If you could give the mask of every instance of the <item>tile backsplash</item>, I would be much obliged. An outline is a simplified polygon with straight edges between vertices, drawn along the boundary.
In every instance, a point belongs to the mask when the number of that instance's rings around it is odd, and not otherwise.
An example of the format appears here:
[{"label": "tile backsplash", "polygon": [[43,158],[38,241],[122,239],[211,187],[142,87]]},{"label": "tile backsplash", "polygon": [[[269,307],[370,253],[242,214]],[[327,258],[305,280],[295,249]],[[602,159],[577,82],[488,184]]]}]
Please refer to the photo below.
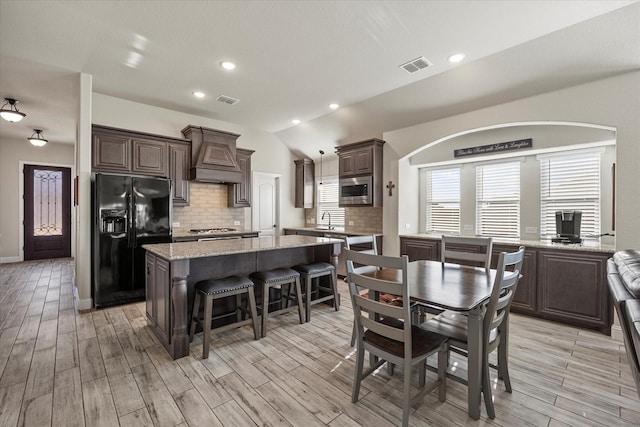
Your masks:
[{"label": "tile backsplash", "polygon": [[225,227],[242,228],[238,226],[234,226],[234,221],[238,221],[244,225],[244,208],[229,208],[227,205],[227,186],[223,184],[215,184],[190,182],[190,205],[182,207],[173,207],[173,222],[180,222],[180,229],[204,228],[215,227]]},{"label": "tile backsplash", "polygon": [[[348,231],[362,233],[382,233],[383,228],[382,207],[352,207],[348,208],[345,208],[345,230]],[[315,227],[317,208],[312,208],[310,209],[305,209],[305,227]],[[354,225],[349,225],[351,221]],[[314,220],[311,222],[308,220]]]}]

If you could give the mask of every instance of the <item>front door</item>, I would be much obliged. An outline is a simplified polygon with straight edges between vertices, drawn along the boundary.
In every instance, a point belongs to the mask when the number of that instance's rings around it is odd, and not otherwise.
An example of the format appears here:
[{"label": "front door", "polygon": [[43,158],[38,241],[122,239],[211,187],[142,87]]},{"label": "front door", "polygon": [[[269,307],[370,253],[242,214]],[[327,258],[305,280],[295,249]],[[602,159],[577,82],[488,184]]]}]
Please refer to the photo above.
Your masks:
[{"label": "front door", "polygon": [[30,165],[24,165],[24,259],[29,260],[71,257],[71,168],[50,166]]},{"label": "front door", "polygon": [[260,231],[259,236],[272,236],[277,233],[279,220],[277,208],[278,204],[278,193],[279,179],[276,175],[267,173],[255,172],[253,176],[253,194],[252,207],[253,231]]}]

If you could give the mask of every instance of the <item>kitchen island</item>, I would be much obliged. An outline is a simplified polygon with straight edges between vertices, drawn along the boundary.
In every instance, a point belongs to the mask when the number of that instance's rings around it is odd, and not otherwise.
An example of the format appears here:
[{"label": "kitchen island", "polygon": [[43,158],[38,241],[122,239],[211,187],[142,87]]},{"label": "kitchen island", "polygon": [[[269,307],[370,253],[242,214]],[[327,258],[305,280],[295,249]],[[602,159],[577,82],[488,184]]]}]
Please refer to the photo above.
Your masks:
[{"label": "kitchen island", "polygon": [[145,245],[146,255],[146,310],[148,322],[155,334],[174,359],[186,356],[189,352],[188,322],[194,295],[194,284],[203,279],[218,278],[234,275],[248,275],[254,272],[320,261],[330,262],[336,267],[342,243],[340,239],[290,235],[194,242],[183,242]]}]

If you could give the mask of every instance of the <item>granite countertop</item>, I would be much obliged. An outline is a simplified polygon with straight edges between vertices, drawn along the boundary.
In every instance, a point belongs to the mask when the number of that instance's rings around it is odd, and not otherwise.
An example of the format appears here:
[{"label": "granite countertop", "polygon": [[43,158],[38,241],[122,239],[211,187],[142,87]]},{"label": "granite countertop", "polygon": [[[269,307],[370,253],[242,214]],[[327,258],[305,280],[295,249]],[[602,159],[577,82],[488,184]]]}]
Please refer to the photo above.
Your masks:
[{"label": "granite countertop", "polygon": [[219,231],[208,233],[194,233],[186,229],[174,229],[172,236],[174,239],[187,238],[195,238],[220,237],[243,236],[243,235],[260,233],[256,231],[242,231],[238,230],[230,231]]},{"label": "granite countertop", "polygon": [[[535,248],[546,248],[566,250],[570,250],[607,253],[613,253],[617,250],[614,245],[601,244],[600,242],[587,240],[580,244],[569,244],[555,243],[548,240],[519,240],[494,238],[492,242],[500,244],[523,245],[526,247]],[[440,240],[443,234],[433,233],[421,233],[419,234],[411,234],[401,235],[398,237],[425,239],[436,240]]]},{"label": "granite countertop", "polygon": [[191,242],[182,242],[142,245],[145,250],[169,261],[244,253],[310,246],[316,246],[331,243],[342,244],[342,239],[292,235],[286,235],[284,236],[268,236],[253,238]]},{"label": "granite countertop", "polygon": [[290,230],[309,231],[325,233],[348,236],[369,236],[371,235],[380,236],[383,234],[380,232],[369,232],[355,231],[349,230],[343,227],[339,227],[332,229],[328,229],[323,227],[319,228],[315,227],[285,227],[285,230]]}]

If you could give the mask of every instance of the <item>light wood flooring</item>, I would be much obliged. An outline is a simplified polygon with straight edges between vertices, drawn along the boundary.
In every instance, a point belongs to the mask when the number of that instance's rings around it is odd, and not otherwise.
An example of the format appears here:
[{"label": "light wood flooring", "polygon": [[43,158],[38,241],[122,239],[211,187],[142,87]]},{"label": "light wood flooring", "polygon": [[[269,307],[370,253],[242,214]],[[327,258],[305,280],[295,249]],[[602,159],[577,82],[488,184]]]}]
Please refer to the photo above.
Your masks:
[{"label": "light wood flooring", "polygon": [[[190,356],[173,362],[146,325],[143,302],[80,314],[73,309],[72,259],[0,265],[0,426],[136,426],[145,425],[168,426],[248,426],[252,425],[333,426],[373,426],[396,425],[401,421],[401,368],[390,378],[384,370],[364,380],[359,403],[352,404],[350,399],[354,366],[353,349],[349,347],[352,316],[346,285],[341,281],[342,305],[339,313],[324,305],[314,305],[311,322],[300,326],[294,313],[271,318],[267,337],[255,342],[249,327],[213,336],[210,358],[201,360],[202,346],[199,337],[192,343]],[[511,325],[510,363],[513,393],[505,393],[502,382],[497,382],[495,394],[496,419],[489,420],[483,407],[480,421],[469,419],[466,408],[466,387],[449,380],[446,403],[439,402],[433,393],[411,415],[411,425],[458,426],[640,426],[640,407],[622,343],[601,334],[512,314]],[[452,357],[452,369],[464,372],[465,360]]]}]

